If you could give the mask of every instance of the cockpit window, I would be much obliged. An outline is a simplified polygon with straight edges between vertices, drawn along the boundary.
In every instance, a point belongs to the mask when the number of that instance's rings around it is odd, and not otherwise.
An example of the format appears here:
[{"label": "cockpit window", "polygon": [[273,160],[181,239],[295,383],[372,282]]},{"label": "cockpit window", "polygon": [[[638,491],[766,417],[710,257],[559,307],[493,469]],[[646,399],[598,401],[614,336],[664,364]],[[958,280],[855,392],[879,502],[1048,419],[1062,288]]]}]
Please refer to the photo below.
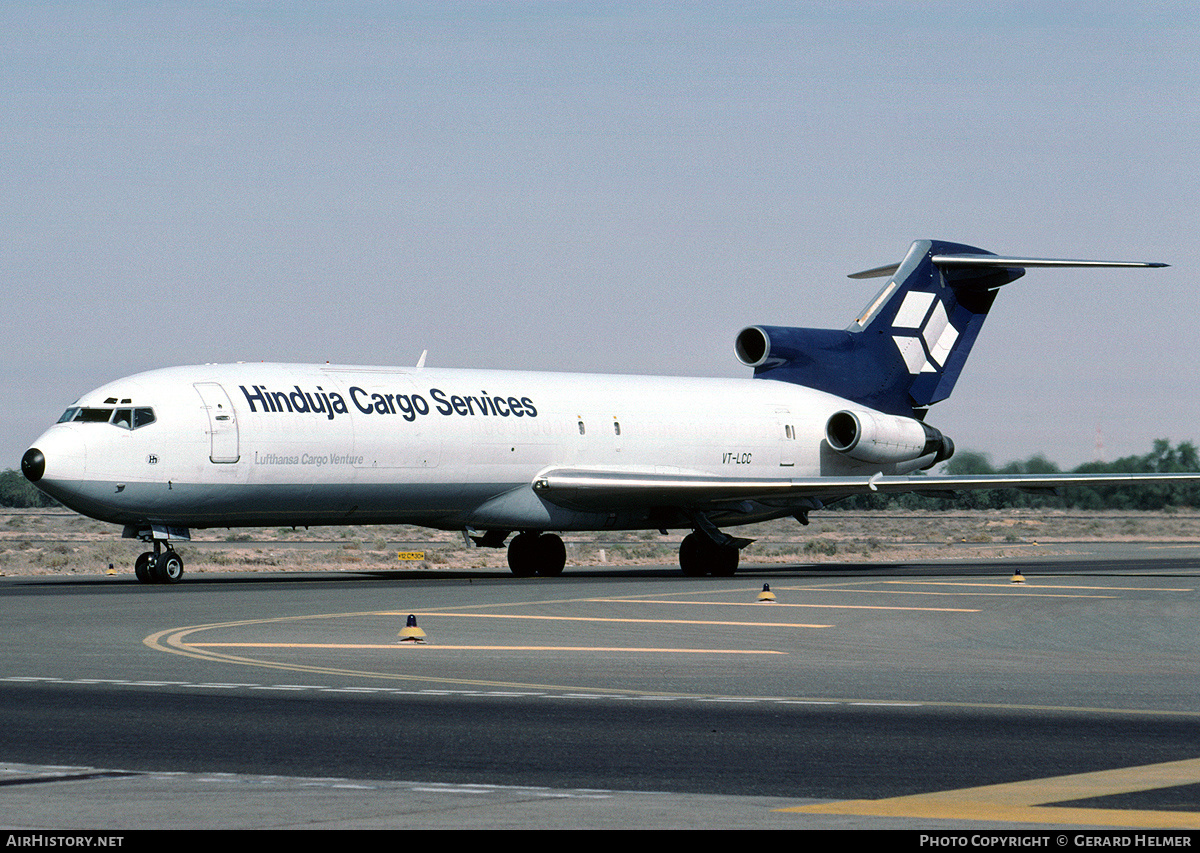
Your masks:
[{"label": "cockpit window", "polygon": [[91,408],[85,407],[77,410],[77,416],[72,420],[80,422],[107,422],[110,420],[113,410],[101,408]]},{"label": "cockpit window", "polygon": [[109,423],[122,428],[132,430],[155,422],[154,410],[148,407],[132,408],[109,408],[79,407],[69,407],[60,418],[57,423],[80,422]]}]

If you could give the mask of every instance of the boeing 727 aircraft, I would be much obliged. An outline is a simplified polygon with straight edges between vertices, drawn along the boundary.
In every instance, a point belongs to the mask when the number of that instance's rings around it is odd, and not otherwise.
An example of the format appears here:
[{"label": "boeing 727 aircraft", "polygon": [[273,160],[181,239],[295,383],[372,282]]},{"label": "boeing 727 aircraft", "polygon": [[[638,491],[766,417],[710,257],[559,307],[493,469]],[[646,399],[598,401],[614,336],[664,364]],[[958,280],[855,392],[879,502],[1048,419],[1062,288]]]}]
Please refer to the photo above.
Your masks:
[{"label": "boeing 727 aircraft", "polygon": [[916,475],[953,455],[952,440],[924,421],[929,407],[949,396],[1000,287],[1035,267],[1161,267],[1165,264],[1006,257],[944,241],[917,241],[901,263],[856,274],[851,278],[887,277],[887,284],[844,331],[753,325],[736,335],[736,354],[755,376],[742,380],[328,365],[234,364],[167,368],[120,379],[82,396],[23,454],[22,471],[43,491],[81,514],[124,525],[124,536],[152,544],[134,563],[143,582],[177,582],[184,566],[171,541],[189,539],[190,528],[403,523],[463,531],[479,546],[508,547],[508,563],[516,576],[561,574],[567,558],[559,531],[688,529],[678,556],[684,575],[733,575],[746,541],[721,528],[789,516],[807,524],[808,513],[852,494],[1004,488],[1047,489],[1083,482],[1094,484],[1161,479],[1199,481],[1200,475],[947,477]]}]

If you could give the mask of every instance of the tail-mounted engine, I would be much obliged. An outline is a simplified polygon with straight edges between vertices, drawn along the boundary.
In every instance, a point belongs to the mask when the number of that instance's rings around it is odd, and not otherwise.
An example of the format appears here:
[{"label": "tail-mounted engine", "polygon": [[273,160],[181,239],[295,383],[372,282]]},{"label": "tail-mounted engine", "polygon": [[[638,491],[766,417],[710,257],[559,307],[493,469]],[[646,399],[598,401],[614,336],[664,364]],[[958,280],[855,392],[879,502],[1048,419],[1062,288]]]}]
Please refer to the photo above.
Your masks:
[{"label": "tail-mounted engine", "polygon": [[880,464],[898,464],[916,462],[921,464],[904,466],[909,470],[928,468],[951,457],[954,452],[953,442],[938,430],[912,418],[874,412],[842,410],[831,416],[826,424],[826,440],[835,451],[857,461]]}]

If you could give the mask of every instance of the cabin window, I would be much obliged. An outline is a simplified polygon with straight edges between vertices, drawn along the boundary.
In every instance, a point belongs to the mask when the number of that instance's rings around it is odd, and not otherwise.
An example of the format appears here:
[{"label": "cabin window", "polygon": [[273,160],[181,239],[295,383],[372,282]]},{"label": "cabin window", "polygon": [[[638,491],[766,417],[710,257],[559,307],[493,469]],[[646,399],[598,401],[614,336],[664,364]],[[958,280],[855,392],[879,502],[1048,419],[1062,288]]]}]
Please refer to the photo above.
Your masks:
[{"label": "cabin window", "polygon": [[585,424],[581,418],[578,422],[579,435],[585,435]]},{"label": "cabin window", "polygon": [[616,436],[621,436],[621,429],[619,421],[614,420],[614,432]]}]

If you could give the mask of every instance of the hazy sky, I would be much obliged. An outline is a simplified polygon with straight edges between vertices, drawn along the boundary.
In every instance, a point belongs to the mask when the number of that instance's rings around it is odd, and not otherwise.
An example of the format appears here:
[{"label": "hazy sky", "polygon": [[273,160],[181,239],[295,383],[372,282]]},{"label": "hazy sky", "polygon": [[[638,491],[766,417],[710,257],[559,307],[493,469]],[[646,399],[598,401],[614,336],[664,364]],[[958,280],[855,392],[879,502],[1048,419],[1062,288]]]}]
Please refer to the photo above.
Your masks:
[{"label": "hazy sky", "polygon": [[0,265],[6,354],[0,390],[0,467],[17,467],[21,452],[81,393],[125,374],[176,364],[243,360],[411,364],[428,348],[428,365],[748,377],[732,352],[737,330],[756,323],[844,328],[882,283],[847,280],[847,273],[900,260],[914,238],[946,238],[1006,254],[1156,260],[1174,265],[1166,270],[1034,271],[1002,292],[953,396],[927,418],[964,448],[987,451],[997,463],[1042,452],[1066,467],[1094,458],[1099,429],[1106,459],[1148,452],[1153,438],[1200,441],[1196,263],[1200,250],[1200,9],[1195,2],[446,3],[341,3],[270,2],[6,3],[0,6]]}]

